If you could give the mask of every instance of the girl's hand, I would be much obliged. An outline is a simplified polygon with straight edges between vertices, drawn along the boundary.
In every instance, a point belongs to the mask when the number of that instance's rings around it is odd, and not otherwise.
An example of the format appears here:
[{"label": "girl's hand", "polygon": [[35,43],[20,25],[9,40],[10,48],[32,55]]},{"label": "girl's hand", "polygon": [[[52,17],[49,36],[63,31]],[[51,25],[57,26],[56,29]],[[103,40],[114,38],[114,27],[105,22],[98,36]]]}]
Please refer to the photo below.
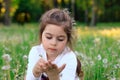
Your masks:
[{"label": "girl's hand", "polygon": [[38,77],[44,72],[47,74],[50,80],[59,80],[59,73],[64,69],[66,65],[64,64],[60,67],[58,69],[58,66],[50,61],[47,61],[42,58],[40,58],[40,59],[35,65],[33,69],[33,73],[35,77]]},{"label": "girl's hand", "polygon": [[48,62],[48,69],[46,70],[46,74],[47,74],[50,80],[59,80],[59,73],[64,69],[66,65],[64,64],[60,67],[58,69],[58,66],[56,64],[52,63],[49,61]]},{"label": "girl's hand", "polygon": [[35,65],[33,69],[33,73],[35,77],[39,77],[41,73],[42,73],[46,70],[47,66],[46,65],[47,61],[46,61],[42,58],[39,59],[39,60]]}]

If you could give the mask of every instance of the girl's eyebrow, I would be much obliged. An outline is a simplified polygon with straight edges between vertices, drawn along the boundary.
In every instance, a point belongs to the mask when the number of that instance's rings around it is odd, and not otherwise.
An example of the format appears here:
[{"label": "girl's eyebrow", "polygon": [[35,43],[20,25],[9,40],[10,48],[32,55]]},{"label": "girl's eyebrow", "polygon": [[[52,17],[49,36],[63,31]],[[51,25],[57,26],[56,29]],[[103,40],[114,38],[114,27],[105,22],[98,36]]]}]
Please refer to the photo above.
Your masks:
[{"label": "girl's eyebrow", "polygon": [[51,33],[47,33],[47,32],[44,34],[51,35],[53,35]]},{"label": "girl's eyebrow", "polygon": [[[62,35],[57,36],[59,37],[63,37],[64,38],[66,36]],[[51,35],[53,35],[51,33],[47,33],[47,32],[44,34]]]}]

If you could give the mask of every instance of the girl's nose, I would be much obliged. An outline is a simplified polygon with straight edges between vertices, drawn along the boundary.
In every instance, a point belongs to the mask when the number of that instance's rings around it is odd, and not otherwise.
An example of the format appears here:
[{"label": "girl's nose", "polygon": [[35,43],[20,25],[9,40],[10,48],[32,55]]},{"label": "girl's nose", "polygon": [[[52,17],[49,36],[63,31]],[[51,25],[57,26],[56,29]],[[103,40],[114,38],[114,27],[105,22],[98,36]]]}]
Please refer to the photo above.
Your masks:
[{"label": "girl's nose", "polygon": [[52,39],[51,42],[52,45],[56,46],[57,42],[57,40],[56,39]]}]

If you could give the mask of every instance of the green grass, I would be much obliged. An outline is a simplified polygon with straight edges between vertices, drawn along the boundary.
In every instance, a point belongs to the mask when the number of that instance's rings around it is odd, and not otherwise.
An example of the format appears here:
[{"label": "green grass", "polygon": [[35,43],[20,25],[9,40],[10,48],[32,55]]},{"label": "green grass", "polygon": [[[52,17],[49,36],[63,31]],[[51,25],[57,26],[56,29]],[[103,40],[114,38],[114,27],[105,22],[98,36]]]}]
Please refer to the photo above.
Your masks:
[{"label": "green grass", "polygon": [[[115,28],[112,28],[116,25],[115,24],[112,24],[111,26],[106,26],[108,25],[111,25],[109,24],[104,24],[98,24],[101,25],[96,28],[91,28],[81,27],[80,23],[76,29],[80,28],[80,31],[76,34],[79,36],[76,42],[78,44],[75,46],[75,50],[78,56],[81,61],[82,65],[82,69],[84,72],[84,76],[85,80],[120,80],[120,54],[119,56],[120,50],[120,35],[118,35],[119,32],[120,27],[119,23],[117,23]],[[6,27],[2,25],[0,25],[0,80],[23,80],[23,78],[25,74],[27,62],[27,59],[22,58],[25,56],[28,56],[28,54],[32,46],[38,44],[39,41],[38,36],[38,24],[27,24],[23,26],[20,26],[16,24],[12,24],[11,27]],[[2,58],[3,54],[9,54],[12,59],[10,62],[7,62]],[[109,30],[109,36],[99,33],[99,30]],[[6,70],[2,70],[2,67],[5,65],[10,65],[10,69]],[[118,33],[116,33],[112,30],[110,29],[115,29]],[[114,39],[115,34],[117,34],[117,38],[115,37]],[[100,26],[104,26],[104,27],[101,28]]]}]

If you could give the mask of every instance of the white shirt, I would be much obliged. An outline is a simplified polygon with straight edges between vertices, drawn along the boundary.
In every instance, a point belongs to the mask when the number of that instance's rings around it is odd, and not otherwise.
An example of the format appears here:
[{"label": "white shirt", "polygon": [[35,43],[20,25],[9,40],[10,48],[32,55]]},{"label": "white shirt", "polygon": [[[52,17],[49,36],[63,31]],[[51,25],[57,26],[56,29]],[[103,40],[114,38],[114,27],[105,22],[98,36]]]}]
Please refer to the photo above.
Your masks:
[{"label": "white shirt", "polygon": [[[77,59],[75,53],[73,53],[67,46],[62,53],[56,57],[56,58],[53,63],[54,63],[59,67],[63,65],[64,64],[66,64],[65,68],[63,70],[60,74],[60,80],[79,80],[78,76],[76,74],[77,63]],[[46,61],[47,59],[46,52],[45,51],[42,44],[40,45],[39,45],[32,47],[32,48],[29,53],[28,63],[28,67],[27,71],[26,80],[41,80],[41,76],[37,78],[34,76],[32,72],[33,68],[37,62],[40,58],[40,55],[42,55],[42,56]]]}]

